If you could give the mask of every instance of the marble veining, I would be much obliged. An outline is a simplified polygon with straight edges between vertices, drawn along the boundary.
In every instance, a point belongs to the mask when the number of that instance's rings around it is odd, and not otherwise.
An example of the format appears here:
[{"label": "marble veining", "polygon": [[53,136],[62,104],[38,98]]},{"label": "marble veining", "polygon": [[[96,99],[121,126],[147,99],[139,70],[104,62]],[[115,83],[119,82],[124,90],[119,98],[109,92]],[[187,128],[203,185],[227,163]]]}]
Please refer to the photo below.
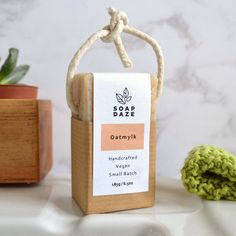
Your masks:
[{"label": "marble veining", "polygon": [[17,0],[0,0],[0,37],[1,37],[5,36],[4,32],[5,30],[7,31],[9,26],[10,28],[12,24],[14,24],[17,20],[21,20],[27,12],[34,8],[35,2],[34,0],[19,1]]},{"label": "marble veining", "polygon": [[[162,47],[165,58],[165,82],[163,94],[158,105],[158,117],[157,174],[175,177],[180,177],[179,172],[187,153],[193,146],[206,143],[220,146],[236,154],[235,142],[236,138],[236,112],[235,108],[236,92],[236,16],[235,12],[236,4],[234,0],[221,1],[193,0],[189,1],[185,0],[175,1],[170,0],[122,1],[110,0],[109,5],[126,11],[130,18],[130,25],[140,29],[157,39]],[[0,58],[6,57],[8,48],[14,46],[21,50],[20,61],[31,64],[31,70],[24,83],[37,84],[40,88],[40,98],[51,98],[54,106],[54,172],[70,172],[70,112],[67,106],[65,96],[65,80],[68,64],[73,54],[86,39],[95,31],[101,28],[108,23],[109,19],[106,12],[108,2],[104,0],[97,1],[53,0],[48,1],[22,0],[0,0]],[[126,71],[122,67],[113,45],[98,42],[83,59],[79,68],[82,71]],[[156,67],[153,53],[148,45],[138,39],[122,34],[125,46],[131,58],[135,64],[133,71],[155,71]]]}]

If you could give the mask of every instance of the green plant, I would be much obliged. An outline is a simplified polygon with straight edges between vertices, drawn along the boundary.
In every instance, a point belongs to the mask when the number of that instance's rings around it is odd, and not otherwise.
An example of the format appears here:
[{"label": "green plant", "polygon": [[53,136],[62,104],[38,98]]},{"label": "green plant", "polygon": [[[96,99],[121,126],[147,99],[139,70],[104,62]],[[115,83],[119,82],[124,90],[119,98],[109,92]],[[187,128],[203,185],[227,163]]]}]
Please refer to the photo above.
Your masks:
[{"label": "green plant", "polygon": [[28,71],[30,67],[29,65],[24,65],[16,66],[19,52],[19,50],[15,48],[10,48],[9,50],[9,54],[7,58],[3,64],[0,70],[0,84],[16,84],[25,76]]}]

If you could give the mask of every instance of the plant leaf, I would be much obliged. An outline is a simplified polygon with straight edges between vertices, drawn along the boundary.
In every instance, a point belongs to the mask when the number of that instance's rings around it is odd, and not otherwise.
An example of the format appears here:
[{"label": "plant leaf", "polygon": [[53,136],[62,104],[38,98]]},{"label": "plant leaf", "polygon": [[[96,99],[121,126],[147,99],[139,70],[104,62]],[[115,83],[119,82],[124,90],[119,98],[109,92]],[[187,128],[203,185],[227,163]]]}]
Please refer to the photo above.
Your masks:
[{"label": "plant leaf", "polygon": [[127,88],[125,88],[123,92],[123,97],[126,98],[129,96],[129,92]]},{"label": "plant leaf", "polygon": [[9,54],[7,58],[3,64],[0,70],[0,81],[5,80],[6,77],[15,69],[18,57],[19,50],[15,48],[10,48],[9,50]]},{"label": "plant leaf", "polygon": [[1,84],[15,84],[19,82],[25,75],[28,71],[30,67],[29,65],[22,65],[17,67],[16,67],[11,74],[9,74],[2,82],[1,80]]},{"label": "plant leaf", "polygon": [[132,96],[128,96],[130,97],[127,97],[126,102],[129,102],[132,98]]},{"label": "plant leaf", "polygon": [[117,101],[121,104],[125,104],[124,97],[120,94],[116,93],[116,97]]}]

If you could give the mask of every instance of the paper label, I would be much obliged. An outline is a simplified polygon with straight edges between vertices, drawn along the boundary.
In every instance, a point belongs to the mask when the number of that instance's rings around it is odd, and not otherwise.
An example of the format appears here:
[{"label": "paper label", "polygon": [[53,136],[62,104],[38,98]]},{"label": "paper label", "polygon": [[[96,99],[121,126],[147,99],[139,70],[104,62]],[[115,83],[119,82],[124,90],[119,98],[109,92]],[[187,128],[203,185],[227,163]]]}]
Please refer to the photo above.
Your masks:
[{"label": "paper label", "polygon": [[146,192],[149,188],[149,146],[151,99],[151,83],[149,74],[121,73],[94,73],[94,97],[93,102],[94,106],[93,125],[93,196]]}]

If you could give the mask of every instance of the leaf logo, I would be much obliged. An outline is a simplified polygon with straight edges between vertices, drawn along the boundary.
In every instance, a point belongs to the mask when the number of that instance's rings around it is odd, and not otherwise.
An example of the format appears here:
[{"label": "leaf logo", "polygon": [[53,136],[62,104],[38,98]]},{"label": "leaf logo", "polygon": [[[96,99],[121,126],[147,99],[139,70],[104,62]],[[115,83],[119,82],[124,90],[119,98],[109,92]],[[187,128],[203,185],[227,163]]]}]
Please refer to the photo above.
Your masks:
[{"label": "leaf logo", "polygon": [[129,91],[126,87],[123,92],[123,95],[118,93],[116,93],[116,98],[119,103],[124,105],[125,104],[131,100],[132,98],[132,96],[129,96]]}]

